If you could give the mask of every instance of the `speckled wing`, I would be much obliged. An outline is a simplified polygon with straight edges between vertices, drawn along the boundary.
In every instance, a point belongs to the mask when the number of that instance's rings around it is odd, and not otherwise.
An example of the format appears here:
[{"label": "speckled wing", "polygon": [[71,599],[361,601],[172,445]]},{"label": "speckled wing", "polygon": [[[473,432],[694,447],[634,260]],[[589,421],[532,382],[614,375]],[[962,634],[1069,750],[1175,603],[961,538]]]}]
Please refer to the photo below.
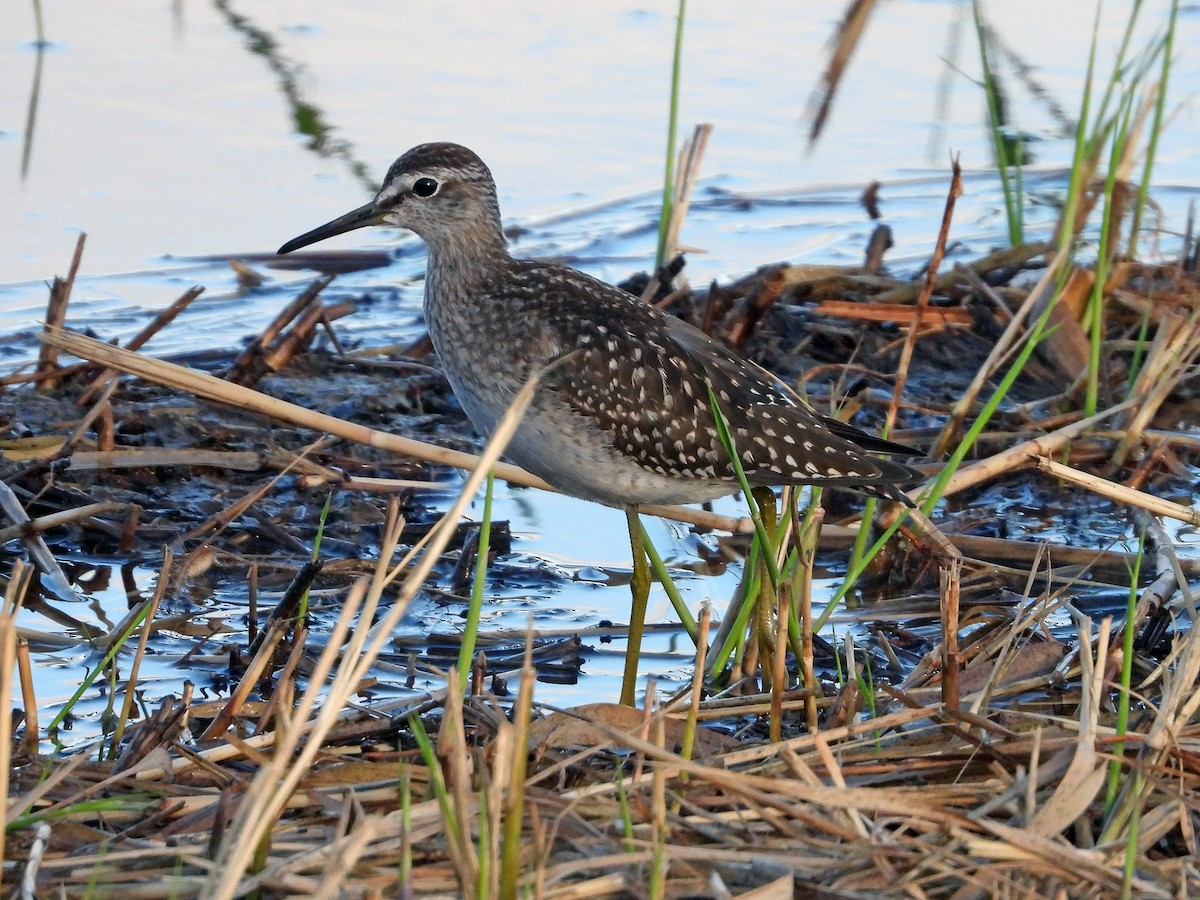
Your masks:
[{"label": "speckled wing", "polygon": [[571,342],[562,341],[569,354],[543,377],[543,386],[558,395],[618,451],[650,472],[686,478],[731,479],[735,475],[719,437],[709,404],[710,386],[725,416],[744,469],[753,484],[806,483],[859,485],[910,483],[916,474],[906,466],[866,455],[852,437],[862,434],[873,449],[910,454],[914,452],[839,424],[833,429],[773,376],[686,323],[623,294],[606,298],[603,319],[595,320]]},{"label": "speckled wing", "polygon": [[751,483],[777,484],[786,482],[855,485],[881,485],[908,484],[920,480],[920,475],[907,466],[867,454],[867,451],[907,456],[920,455],[914,449],[878,437],[814,412],[801,397],[767,370],[733,352],[728,347],[681,320],[667,318],[664,329],[674,344],[705,372],[743,462],[743,467]]}]

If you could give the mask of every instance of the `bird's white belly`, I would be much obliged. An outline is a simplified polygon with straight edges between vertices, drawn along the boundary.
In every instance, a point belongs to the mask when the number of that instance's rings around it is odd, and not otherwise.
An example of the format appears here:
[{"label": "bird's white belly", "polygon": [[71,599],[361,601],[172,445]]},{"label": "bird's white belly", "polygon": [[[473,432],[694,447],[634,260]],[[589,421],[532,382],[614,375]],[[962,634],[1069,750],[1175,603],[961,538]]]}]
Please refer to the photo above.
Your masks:
[{"label": "bird's white belly", "polygon": [[[702,502],[731,494],[738,486],[729,481],[665,475],[647,469],[614,449],[610,438],[549,392],[539,391],[504,453],[506,457],[564,493],[618,508],[630,504],[673,504]],[[462,387],[451,377],[451,383],[462,406],[477,430],[489,436],[505,410],[494,408],[481,401],[477,393]]]}]

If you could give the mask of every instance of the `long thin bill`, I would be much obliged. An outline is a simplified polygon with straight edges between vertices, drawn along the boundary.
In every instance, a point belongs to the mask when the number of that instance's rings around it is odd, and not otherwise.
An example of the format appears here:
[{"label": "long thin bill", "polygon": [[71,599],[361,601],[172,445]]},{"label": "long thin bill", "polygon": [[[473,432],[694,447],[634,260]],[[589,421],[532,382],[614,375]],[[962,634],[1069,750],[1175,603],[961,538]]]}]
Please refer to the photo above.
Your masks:
[{"label": "long thin bill", "polygon": [[309,231],[287,242],[276,252],[281,255],[343,233],[370,225],[382,223],[382,214],[373,201],[348,213]]}]

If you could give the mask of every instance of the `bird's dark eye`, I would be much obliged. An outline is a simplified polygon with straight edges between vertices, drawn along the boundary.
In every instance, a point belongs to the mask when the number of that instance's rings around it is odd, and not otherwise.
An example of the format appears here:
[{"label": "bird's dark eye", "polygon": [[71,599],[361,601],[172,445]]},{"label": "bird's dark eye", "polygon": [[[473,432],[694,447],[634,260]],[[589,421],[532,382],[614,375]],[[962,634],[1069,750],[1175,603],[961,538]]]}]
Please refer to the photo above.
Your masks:
[{"label": "bird's dark eye", "polygon": [[418,179],[413,183],[412,190],[413,194],[419,197],[426,198],[433,196],[439,190],[439,184],[435,179],[428,177],[423,177]]}]

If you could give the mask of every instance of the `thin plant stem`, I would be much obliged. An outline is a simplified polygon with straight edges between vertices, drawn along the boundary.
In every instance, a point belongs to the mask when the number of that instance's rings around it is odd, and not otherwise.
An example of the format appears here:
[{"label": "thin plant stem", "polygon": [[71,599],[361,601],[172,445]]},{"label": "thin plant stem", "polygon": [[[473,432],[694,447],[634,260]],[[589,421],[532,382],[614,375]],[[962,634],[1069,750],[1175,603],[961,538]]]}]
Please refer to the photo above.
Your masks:
[{"label": "thin plant stem", "polygon": [[655,547],[639,518],[639,524],[642,530],[643,545],[650,564],[651,569],[665,591],[690,638],[696,643],[698,632],[697,623],[687,607],[664,562]]},{"label": "thin plant stem", "polygon": [[[1130,692],[1134,651],[1134,621],[1136,613],[1141,566],[1145,549],[1145,529],[1139,535],[1138,547],[1130,574],[1130,587],[1122,639],[1122,661],[1119,692],[1116,713],[1115,732],[1119,738],[1123,738],[1128,729],[1131,696]],[[1105,804],[1106,815],[1111,815],[1121,786],[1122,759],[1125,748],[1124,740],[1119,740],[1113,746],[1112,751],[1114,758],[1109,765]]]},{"label": "thin plant stem", "polygon": [[1146,150],[1143,172],[1139,185],[1130,228],[1130,239],[1127,254],[1130,258],[1136,258],[1138,238],[1143,214],[1147,202],[1150,183],[1156,157],[1158,142],[1162,130],[1165,114],[1167,90],[1172,63],[1172,57],[1179,4],[1178,0],[1172,0],[1167,27],[1160,52],[1162,57],[1153,121]]},{"label": "thin plant stem", "polygon": [[672,196],[674,181],[675,147],[678,122],[678,111],[681,76],[682,46],[684,25],[686,13],[686,0],[679,0],[676,21],[669,109],[667,141],[663,185],[663,192],[655,266],[657,270],[666,263],[667,241],[671,216]]},{"label": "thin plant stem", "polygon": [[494,473],[490,471],[487,477],[483,511],[478,540],[472,590],[469,602],[463,636],[457,663],[461,689],[465,694],[470,675],[479,626],[488,563],[494,479]]},{"label": "thin plant stem", "polygon": [[44,22],[40,0],[32,0],[32,4],[35,21],[36,39],[38,47],[44,47],[47,43],[45,33]]},{"label": "thin plant stem", "polygon": [[[998,173],[1004,195],[1010,242],[1014,247],[1023,244],[1023,199],[1021,195],[1022,182],[1020,178],[1020,146],[1016,149],[1017,156],[1015,160],[1010,157],[1009,146],[1005,139],[1003,115],[1000,107],[999,88],[988,54],[989,39],[980,0],[974,0],[972,7],[974,16],[984,90]],[[1013,174],[1017,176],[1014,183]]]},{"label": "thin plant stem", "polygon": [[1099,27],[1100,8],[1097,7],[1089,50],[1088,64],[1083,83],[1083,92],[1077,124],[1071,171],[1058,239],[1060,248],[1071,246],[1074,241],[1075,217],[1084,186],[1083,177],[1085,158],[1089,155],[1088,123],[1095,68],[1095,58]]}]

